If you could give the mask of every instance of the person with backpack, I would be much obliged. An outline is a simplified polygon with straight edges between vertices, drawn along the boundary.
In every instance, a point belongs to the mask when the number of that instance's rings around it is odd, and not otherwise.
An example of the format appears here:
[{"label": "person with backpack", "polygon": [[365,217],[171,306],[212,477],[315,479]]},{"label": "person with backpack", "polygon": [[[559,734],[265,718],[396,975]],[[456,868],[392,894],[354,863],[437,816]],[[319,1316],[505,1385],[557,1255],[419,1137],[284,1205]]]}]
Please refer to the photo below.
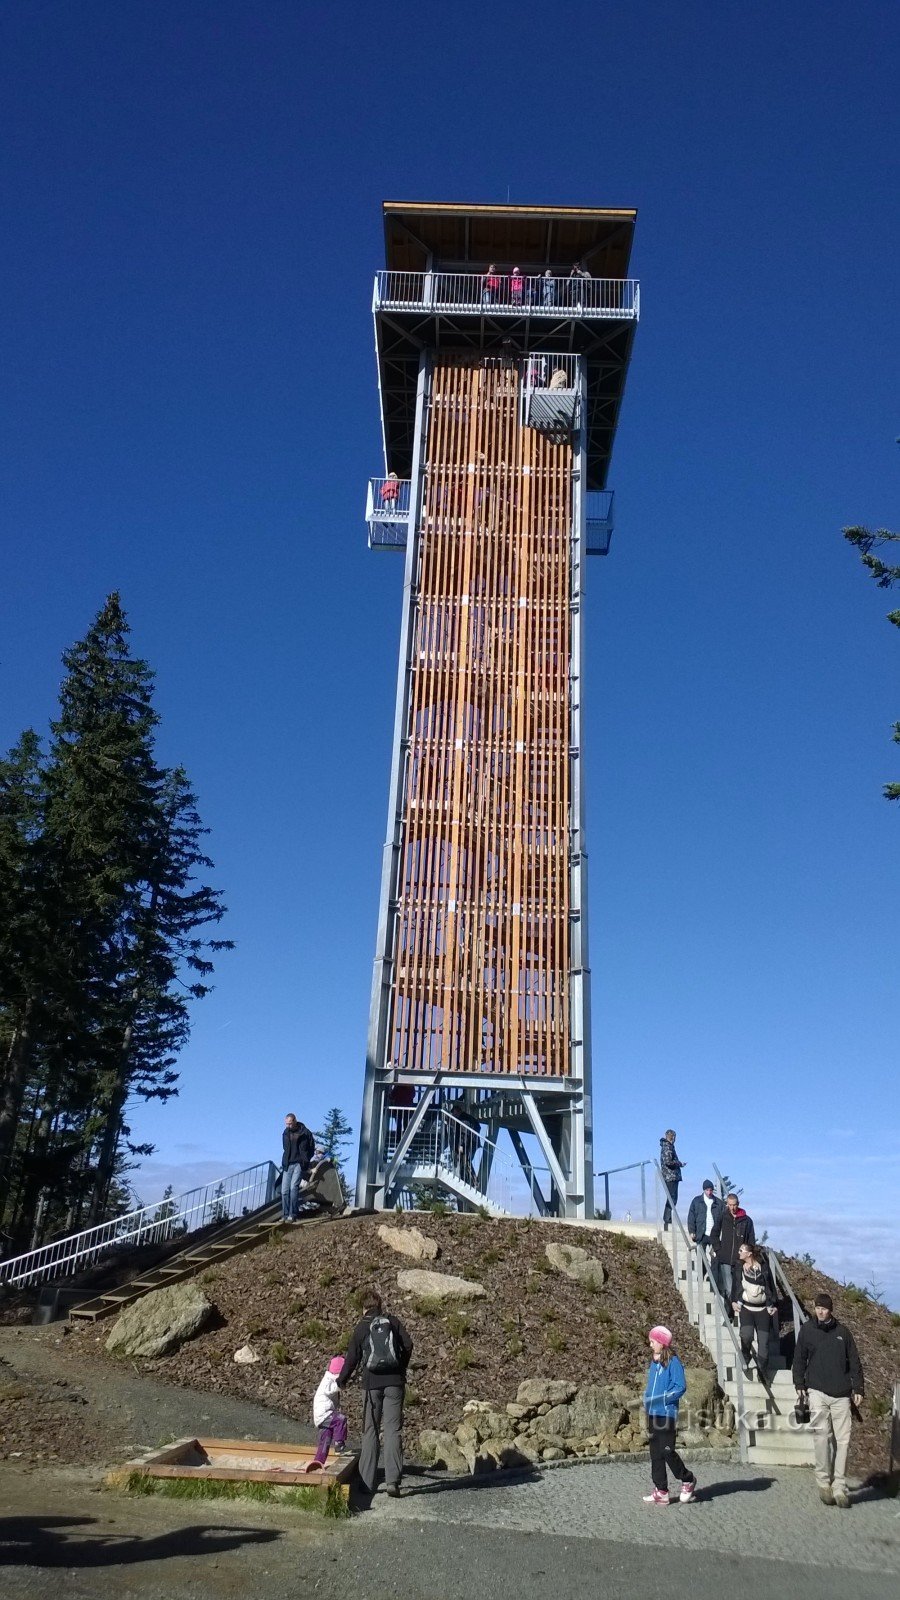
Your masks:
[{"label": "person with backpack", "polygon": [[653,1489],[642,1497],[645,1503],[658,1506],[670,1505],[667,1469],[671,1470],[681,1484],[679,1499],[682,1504],[694,1501],[697,1485],[696,1477],[688,1469],[675,1448],[679,1402],[687,1390],[686,1377],[683,1365],[673,1347],[673,1335],[667,1327],[658,1324],[650,1330],[648,1337],[652,1357],[647,1377],[643,1399],[649,1434],[649,1444]]},{"label": "person with backpack", "polygon": [[313,1134],[292,1112],[285,1116],[283,1140],[281,1198],[283,1222],[294,1222],[299,1220],[298,1214],[300,1186],[314,1155],[315,1141]]},{"label": "person with backpack", "polygon": [[384,1312],[381,1297],[373,1288],[362,1292],[362,1317],[353,1332],[337,1382],[342,1391],[357,1369],[361,1369],[364,1400],[362,1437],[358,1470],[364,1492],[374,1494],[379,1458],[379,1436],[383,1433],[385,1492],[392,1497],[399,1497],[403,1467],[402,1420],[407,1368],[413,1351],[413,1341],[401,1321],[393,1315]]}]

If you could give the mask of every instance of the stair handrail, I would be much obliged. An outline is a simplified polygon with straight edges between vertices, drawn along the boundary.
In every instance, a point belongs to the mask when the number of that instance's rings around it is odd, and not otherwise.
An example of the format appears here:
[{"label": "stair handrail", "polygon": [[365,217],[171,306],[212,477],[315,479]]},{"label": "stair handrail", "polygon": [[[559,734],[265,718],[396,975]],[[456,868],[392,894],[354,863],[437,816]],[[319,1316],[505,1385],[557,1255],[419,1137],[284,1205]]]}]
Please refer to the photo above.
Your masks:
[{"label": "stair handrail", "polygon": [[794,1323],[795,1339],[799,1334],[802,1324],[808,1319],[808,1315],[802,1307],[791,1282],[776,1251],[766,1244],[765,1248],[776,1285],[781,1286],[791,1302]]},{"label": "stair handrail", "polygon": [[186,1235],[216,1218],[205,1214],[247,1195],[257,1197],[248,1210],[256,1210],[273,1200],[277,1171],[274,1162],[266,1161],[174,1196],[157,1201],[0,1262],[0,1287],[25,1287],[52,1277],[67,1277],[112,1246],[153,1242],[153,1235],[165,1230],[165,1238],[174,1234],[183,1220]]},{"label": "stair handrail", "polygon": [[[703,1309],[695,1303],[695,1288],[702,1297],[705,1277],[708,1281],[717,1314],[714,1319],[716,1351],[715,1355],[717,1375],[722,1386],[726,1381],[726,1368],[722,1334],[723,1327],[728,1330],[735,1354],[734,1369],[738,1404],[736,1408],[740,1457],[743,1462],[749,1460],[744,1385],[743,1354],[738,1337],[726,1309],[724,1298],[713,1275],[710,1259],[704,1246],[691,1241],[677,1208],[671,1199],[658,1161],[653,1162],[656,1174],[657,1220],[657,1239],[662,1243],[664,1197],[669,1202],[673,1231],[672,1267],[677,1287],[679,1277],[678,1240],[680,1234],[685,1250],[685,1273],[688,1290],[688,1310],[691,1321],[699,1328]],[[695,1281],[698,1255],[702,1268],[699,1285]],[[769,1387],[765,1384],[770,1397],[774,1400]]]}]

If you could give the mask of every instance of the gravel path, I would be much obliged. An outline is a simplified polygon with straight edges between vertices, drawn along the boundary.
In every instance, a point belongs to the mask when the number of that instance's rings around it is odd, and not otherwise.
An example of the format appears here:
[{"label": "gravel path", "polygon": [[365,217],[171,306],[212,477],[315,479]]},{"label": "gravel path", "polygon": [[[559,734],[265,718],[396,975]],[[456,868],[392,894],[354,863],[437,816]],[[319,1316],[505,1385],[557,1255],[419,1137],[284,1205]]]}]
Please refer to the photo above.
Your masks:
[{"label": "gravel path", "polygon": [[724,1464],[698,1469],[702,1492],[695,1504],[662,1508],[644,1506],[641,1497],[649,1488],[647,1466],[626,1464],[569,1467],[519,1481],[484,1480],[484,1487],[451,1488],[412,1476],[407,1479],[407,1494],[398,1502],[377,1496],[365,1520],[374,1524],[443,1523],[460,1527],[551,1534],[557,1538],[612,1542],[755,1557],[760,1555],[820,1568],[900,1575],[900,1500],[885,1500],[865,1491],[848,1513],[822,1506],[816,1494],[812,1473],[803,1469],[761,1469]]}]

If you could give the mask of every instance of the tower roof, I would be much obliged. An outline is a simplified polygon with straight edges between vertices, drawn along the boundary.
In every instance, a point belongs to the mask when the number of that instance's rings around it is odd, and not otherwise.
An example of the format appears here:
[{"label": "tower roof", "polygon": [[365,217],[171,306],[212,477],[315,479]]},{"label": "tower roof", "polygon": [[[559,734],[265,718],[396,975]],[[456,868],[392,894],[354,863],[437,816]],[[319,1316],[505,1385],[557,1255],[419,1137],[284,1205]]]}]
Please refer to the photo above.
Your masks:
[{"label": "tower roof", "polygon": [[527,205],[500,205],[388,201],[384,202],[385,262],[387,269],[421,272],[438,263],[446,270],[464,270],[468,264],[496,263],[513,265],[568,268],[575,261],[583,261],[594,277],[627,278],[636,211],[630,208],[603,208]]}]

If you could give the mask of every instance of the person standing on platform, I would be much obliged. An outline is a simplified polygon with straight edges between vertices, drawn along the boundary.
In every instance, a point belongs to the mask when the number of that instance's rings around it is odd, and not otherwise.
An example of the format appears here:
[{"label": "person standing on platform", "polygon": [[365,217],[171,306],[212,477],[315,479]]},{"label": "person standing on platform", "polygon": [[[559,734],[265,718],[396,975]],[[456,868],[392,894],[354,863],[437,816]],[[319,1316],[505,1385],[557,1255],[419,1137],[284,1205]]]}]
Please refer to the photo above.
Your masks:
[{"label": "person standing on platform", "polygon": [[365,1289],[362,1296],[363,1315],[353,1332],[341,1370],[337,1377],[338,1388],[342,1390],[357,1369],[361,1367],[364,1402],[363,1428],[358,1470],[363,1489],[368,1494],[374,1493],[379,1459],[379,1436],[383,1429],[385,1488],[388,1496],[399,1497],[403,1469],[402,1420],[407,1368],[413,1351],[413,1341],[399,1318],[383,1312],[381,1296],[373,1289]]},{"label": "person standing on platform", "polygon": [[847,1509],[850,1505],[846,1474],[847,1459],[852,1427],[852,1405],[859,1407],[864,1397],[864,1375],[856,1345],[850,1330],[834,1318],[832,1296],[823,1292],[815,1297],[814,1316],[804,1322],[798,1335],[792,1367],[792,1378],[800,1399],[808,1398],[814,1442],[816,1482],[820,1498],[825,1504]]},{"label": "person standing on platform", "polygon": [[298,1220],[299,1195],[301,1182],[313,1158],[315,1147],[314,1135],[292,1112],[284,1118],[281,1197],[282,1207],[282,1219],[286,1222]]},{"label": "person standing on platform", "polygon": [[660,1169],[668,1197],[663,1211],[663,1224],[666,1229],[671,1225],[672,1206],[677,1206],[678,1194],[682,1170],[686,1164],[678,1158],[675,1148],[676,1132],[672,1129],[668,1129],[660,1140]]}]

